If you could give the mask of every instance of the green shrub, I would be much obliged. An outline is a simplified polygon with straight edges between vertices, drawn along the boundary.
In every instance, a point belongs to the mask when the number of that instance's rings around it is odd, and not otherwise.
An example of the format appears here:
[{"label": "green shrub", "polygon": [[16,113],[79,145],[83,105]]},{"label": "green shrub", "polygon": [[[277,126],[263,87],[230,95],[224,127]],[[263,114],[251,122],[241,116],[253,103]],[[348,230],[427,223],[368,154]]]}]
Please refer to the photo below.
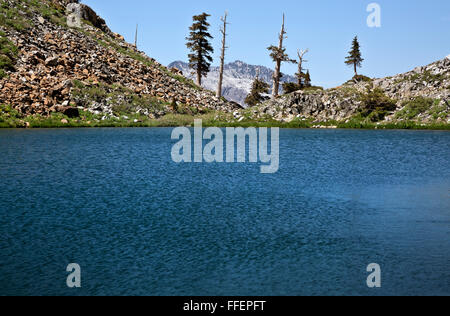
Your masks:
[{"label": "green shrub", "polygon": [[410,100],[403,103],[402,105],[403,109],[396,114],[396,118],[406,119],[410,120],[417,117],[420,114],[422,114],[428,111],[432,108],[435,103],[436,102],[432,99],[423,97],[417,97],[415,98]]},{"label": "green shrub", "polygon": [[429,83],[433,83],[437,81],[442,81],[447,77],[448,77],[449,72],[442,74],[432,74],[430,70],[427,70],[422,73],[418,73],[403,77],[403,78],[396,80],[396,84],[408,81],[411,82],[420,82],[420,83],[424,82]]},{"label": "green shrub", "polygon": [[6,76],[6,71],[14,71],[14,65],[16,60],[18,56],[18,50],[16,46],[7,38],[5,33],[0,32],[0,79]]},{"label": "green shrub", "polygon": [[287,94],[292,93],[297,91],[312,92],[317,91],[324,90],[323,87],[317,86],[300,87],[297,83],[287,82],[282,84],[284,94]]},{"label": "green shrub", "polygon": [[446,119],[449,115],[448,107],[444,104],[442,105],[440,104],[440,100],[435,100],[434,105],[428,112],[432,117],[434,120],[441,119]]},{"label": "green shrub", "polygon": [[323,91],[324,89],[323,87],[319,86],[309,86],[311,87],[306,87],[302,89],[302,91],[309,92],[319,91]]},{"label": "green shrub", "polygon": [[284,93],[287,94],[295,92],[301,90],[301,87],[296,83],[290,82],[286,82],[282,84],[283,90]]},{"label": "green shrub", "polygon": [[362,75],[355,75],[353,78],[354,81],[359,82],[371,82],[374,80],[366,76]]},{"label": "green shrub", "polygon": [[360,112],[363,117],[369,118],[373,122],[377,122],[383,120],[388,113],[396,110],[396,101],[392,99],[385,95],[382,89],[378,88],[373,88],[373,86],[367,86],[367,93],[360,96],[361,105]]},{"label": "green shrub", "polygon": [[366,76],[362,75],[355,75],[352,79],[346,82],[346,84],[351,84],[364,82],[369,83],[373,82],[373,79],[370,78]]}]

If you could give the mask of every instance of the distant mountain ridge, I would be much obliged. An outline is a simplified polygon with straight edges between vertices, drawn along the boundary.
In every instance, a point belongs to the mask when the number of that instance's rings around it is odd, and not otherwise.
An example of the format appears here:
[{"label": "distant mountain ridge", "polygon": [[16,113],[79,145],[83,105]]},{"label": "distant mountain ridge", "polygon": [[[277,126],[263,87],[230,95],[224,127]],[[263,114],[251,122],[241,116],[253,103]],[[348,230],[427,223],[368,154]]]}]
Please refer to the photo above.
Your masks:
[{"label": "distant mountain ridge", "polygon": [[[274,72],[272,69],[262,66],[248,64],[238,60],[224,65],[223,96],[229,100],[238,103],[243,106],[245,106],[244,100],[251,90],[252,84],[258,72],[259,72],[259,78],[272,86],[272,77]],[[203,79],[202,86],[209,90],[216,91],[219,77],[219,67],[211,67],[210,71],[207,77]],[[169,68],[176,68],[184,73],[182,74],[191,79],[195,79],[195,75],[192,75],[192,72],[187,62],[177,61],[168,65]],[[297,81],[295,77],[287,75],[284,75],[281,81],[284,82],[290,82]]]}]

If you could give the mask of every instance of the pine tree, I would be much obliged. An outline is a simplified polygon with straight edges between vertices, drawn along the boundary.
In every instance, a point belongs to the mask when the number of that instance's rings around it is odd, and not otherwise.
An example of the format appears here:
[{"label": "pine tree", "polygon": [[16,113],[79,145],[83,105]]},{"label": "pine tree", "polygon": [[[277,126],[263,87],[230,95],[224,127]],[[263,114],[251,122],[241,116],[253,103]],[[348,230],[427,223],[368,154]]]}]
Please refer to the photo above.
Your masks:
[{"label": "pine tree", "polygon": [[286,37],[285,24],[285,17],[283,13],[283,19],[281,31],[279,35],[279,43],[278,47],[274,46],[273,45],[267,48],[270,52],[271,57],[276,64],[275,71],[273,77],[273,89],[272,93],[273,97],[277,97],[279,94],[279,89],[281,77],[281,63],[284,62],[296,63],[296,61],[289,58],[288,54],[286,53],[286,49],[283,45],[283,42]]},{"label": "pine tree", "polygon": [[261,95],[264,94],[268,94],[269,92],[270,86],[265,82],[261,80],[257,77],[254,81],[252,85],[252,88],[250,94],[246,97],[245,102],[247,105],[251,106],[255,106],[265,100],[264,96]]},{"label": "pine tree", "polygon": [[309,70],[308,70],[304,78],[304,86],[307,88],[311,87],[311,78]]},{"label": "pine tree", "polygon": [[346,59],[345,63],[350,66],[354,66],[355,77],[358,76],[357,69],[359,67],[361,67],[362,63],[364,60],[361,53],[360,48],[360,46],[357,35],[353,41],[351,50],[348,57],[346,57]]},{"label": "pine tree", "polygon": [[207,32],[210,25],[207,21],[207,18],[211,15],[204,13],[193,17],[194,24],[190,27],[190,36],[186,38],[187,42],[186,46],[190,49],[192,53],[188,55],[190,68],[194,70],[197,76],[197,85],[201,86],[202,82],[202,77],[207,75],[210,69],[213,59],[210,55],[215,51],[208,40],[214,38]]},{"label": "pine tree", "polygon": [[297,78],[297,84],[300,90],[301,89],[304,87],[305,74],[303,71],[303,64],[307,62],[304,58],[305,54],[306,54],[310,51],[307,49],[305,50],[298,50],[297,54],[299,59],[297,63],[298,63],[298,72],[295,74]]}]

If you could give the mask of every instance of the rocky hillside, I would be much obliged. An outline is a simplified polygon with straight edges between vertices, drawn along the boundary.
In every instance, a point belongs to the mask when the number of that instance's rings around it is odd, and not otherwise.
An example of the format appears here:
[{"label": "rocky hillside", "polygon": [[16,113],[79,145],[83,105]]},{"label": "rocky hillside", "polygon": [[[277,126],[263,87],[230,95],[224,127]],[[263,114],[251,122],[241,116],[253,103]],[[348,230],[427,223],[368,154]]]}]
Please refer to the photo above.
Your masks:
[{"label": "rocky hillside", "polygon": [[0,8],[0,33],[1,37],[0,74],[0,104],[7,105],[26,115],[39,114],[44,116],[54,112],[62,112],[76,114],[76,108],[112,116],[117,112],[130,111],[154,117],[173,111],[182,106],[216,110],[231,111],[236,106],[214,96],[212,92],[199,88],[195,84],[178,73],[171,71],[124,41],[123,37],[110,31],[104,20],[88,7],[75,0],[2,0]]},{"label": "rocky hillside", "polygon": [[450,123],[450,56],[424,67],[419,67],[407,73],[381,79],[368,79],[357,83],[350,81],[339,87],[327,90],[312,90],[300,91],[285,95],[275,100],[270,100],[257,107],[251,109],[251,119],[260,119],[266,117],[272,117],[279,121],[291,121],[297,119],[321,122],[333,121],[368,120],[372,122],[386,122],[411,120],[424,123],[436,122],[441,123]]},{"label": "rocky hillside", "polygon": [[[250,93],[252,84],[257,74],[259,74],[259,78],[272,86],[274,71],[264,66],[250,65],[241,61],[237,61],[230,63],[224,65],[223,96],[227,99],[235,102],[243,106],[246,106],[244,101],[248,94]],[[203,81],[202,86],[209,90],[216,91],[219,78],[219,67],[211,67],[209,74]],[[181,71],[186,76],[191,79],[195,78],[188,64],[184,62],[178,61],[169,65],[170,68],[175,68]],[[288,75],[284,75],[281,81],[284,82],[295,82],[296,78]]]}]

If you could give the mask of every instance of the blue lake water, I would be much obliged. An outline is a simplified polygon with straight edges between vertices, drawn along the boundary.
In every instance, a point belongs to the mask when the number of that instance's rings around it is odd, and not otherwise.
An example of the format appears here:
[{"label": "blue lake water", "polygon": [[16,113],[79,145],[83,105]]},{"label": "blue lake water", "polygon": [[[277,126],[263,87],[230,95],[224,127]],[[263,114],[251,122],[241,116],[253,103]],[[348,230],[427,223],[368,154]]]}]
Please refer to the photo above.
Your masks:
[{"label": "blue lake water", "polygon": [[[258,164],[175,164],[171,159],[171,129],[76,129],[72,130],[0,130],[0,295],[337,295],[450,295],[450,132],[325,130],[280,130],[280,170],[277,174],[261,175]],[[82,289],[69,289],[66,285],[68,263],[79,263],[82,270]],[[382,288],[368,289],[366,268],[371,263],[380,264],[382,272]]]}]

